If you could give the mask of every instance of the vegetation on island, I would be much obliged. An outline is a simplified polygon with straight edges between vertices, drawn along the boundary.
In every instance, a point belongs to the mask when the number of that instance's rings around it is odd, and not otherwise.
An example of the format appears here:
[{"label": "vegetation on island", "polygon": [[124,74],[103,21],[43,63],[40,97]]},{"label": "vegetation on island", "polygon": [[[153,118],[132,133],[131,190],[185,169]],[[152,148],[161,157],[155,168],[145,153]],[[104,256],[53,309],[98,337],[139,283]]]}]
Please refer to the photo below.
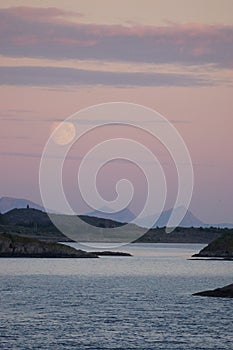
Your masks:
[{"label": "vegetation on island", "polygon": [[[0,214],[0,233],[3,232],[11,234],[16,234],[51,242],[71,241],[71,239],[62,234],[51,221],[47,213],[36,209],[28,208],[22,209],[14,209],[4,214]],[[166,233],[164,228],[159,228],[159,227],[148,230],[148,232],[140,236],[140,232],[145,230],[140,228],[135,225],[129,225],[131,230],[137,230],[139,234],[136,236],[140,237],[135,241],[138,243],[205,243],[207,244],[226,233],[233,235],[233,229],[223,229],[212,227],[208,228],[198,227],[191,227],[187,228],[181,227],[177,227],[172,233]],[[94,226],[101,228],[108,228],[121,226],[124,224],[108,219],[85,216],[80,216],[80,219]],[[77,231],[82,229],[77,226]]]},{"label": "vegetation on island", "polygon": [[47,242],[32,238],[18,235],[14,234],[4,233],[0,233],[0,257],[16,257],[45,258],[96,258],[98,257],[96,253],[88,253],[82,250],[76,250],[76,249],[66,245],[53,242]]},{"label": "vegetation on island", "polygon": [[195,257],[200,257],[217,258],[232,259],[233,261],[233,234],[231,233],[226,233],[211,242],[198,253],[192,256]]}]

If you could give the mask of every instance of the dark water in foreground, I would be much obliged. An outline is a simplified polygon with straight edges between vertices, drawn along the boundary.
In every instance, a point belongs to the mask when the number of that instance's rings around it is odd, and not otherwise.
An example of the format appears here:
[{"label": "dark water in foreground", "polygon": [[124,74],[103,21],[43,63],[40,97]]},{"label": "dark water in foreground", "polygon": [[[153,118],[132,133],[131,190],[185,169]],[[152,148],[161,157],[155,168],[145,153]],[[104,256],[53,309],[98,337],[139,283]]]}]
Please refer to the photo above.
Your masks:
[{"label": "dark water in foreground", "polygon": [[194,297],[191,293],[232,283],[233,262],[207,261],[190,261],[186,259],[201,249],[202,245],[181,245],[159,244],[145,245],[141,244],[119,248],[123,251],[129,251],[134,254],[134,258],[66,259],[0,259],[0,349],[6,350],[47,349],[102,349],[132,349],[149,350],[160,349],[199,350],[203,349],[219,350],[233,350],[233,299],[227,299]]}]

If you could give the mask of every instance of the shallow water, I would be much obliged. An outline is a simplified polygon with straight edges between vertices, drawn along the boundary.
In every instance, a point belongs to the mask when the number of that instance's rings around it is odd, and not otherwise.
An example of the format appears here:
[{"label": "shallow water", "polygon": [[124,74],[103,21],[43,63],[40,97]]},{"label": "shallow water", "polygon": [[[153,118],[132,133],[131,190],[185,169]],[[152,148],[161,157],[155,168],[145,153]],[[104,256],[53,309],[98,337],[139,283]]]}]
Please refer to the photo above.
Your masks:
[{"label": "shallow water", "polygon": [[[200,250],[204,245],[183,244],[135,244],[120,248],[121,251],[131,252],[134,256],[130,258],[124,257],[106,257],[98,259],[1,259],[0,272],[0,294],[1,298],[0,311],[0,349],[7,349],[103,349],[132,349],[149,350],[160,349],[221,350],[233,348],[233,299],[193,297],[192,292],[214,288],[232,283],[232,261],[207,261],[187,260],[192,254]],[[81,247],[91,250],[93,248]]]}]

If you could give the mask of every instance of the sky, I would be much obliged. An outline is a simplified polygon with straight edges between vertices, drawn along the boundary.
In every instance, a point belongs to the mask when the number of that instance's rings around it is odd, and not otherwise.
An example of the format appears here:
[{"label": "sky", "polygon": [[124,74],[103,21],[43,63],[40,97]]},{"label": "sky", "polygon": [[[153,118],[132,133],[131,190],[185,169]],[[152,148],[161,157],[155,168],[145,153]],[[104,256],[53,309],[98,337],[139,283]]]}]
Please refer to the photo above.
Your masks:
[{"label": "sky", "polygon": [[[193,164],[195,181],[190,209],[198,218],[207,223],[233,222],[233,136],[233,0],[143,0],[114,1],[110,0],[26,1],[0,1],[0,94],[1,98],[0,113],[0,160],[1,164],[0,195],[27,198],[40,203],[39,168],[41,154],[55,124],[82,109],[96,104],[121,101],[139,104],[156,110],[175,126],[183,138],[189,150]],[[102,185],[104,196],[111,197],[111,189],[121,172],[127,172],[136,186],[133,210],[137,211],[138,203],[145,190],[145,184],[140,172],[135,176],[134,166],[121,164],[112,170],[104,169]],[[167,208],[174,203],[177,184],[174,166],[169,163],[169,158],[159,144],[151,142],[144,135],[140,140],[150,144],[154,152],[158,152],[167,177],[168,191]],[[79,196],[73,189],[77,165],[71,160],[64,169],[65,186],[73,204]],[[73,152],[83,155],[98,138],[89,136],[81,145],[74,147]]]}]

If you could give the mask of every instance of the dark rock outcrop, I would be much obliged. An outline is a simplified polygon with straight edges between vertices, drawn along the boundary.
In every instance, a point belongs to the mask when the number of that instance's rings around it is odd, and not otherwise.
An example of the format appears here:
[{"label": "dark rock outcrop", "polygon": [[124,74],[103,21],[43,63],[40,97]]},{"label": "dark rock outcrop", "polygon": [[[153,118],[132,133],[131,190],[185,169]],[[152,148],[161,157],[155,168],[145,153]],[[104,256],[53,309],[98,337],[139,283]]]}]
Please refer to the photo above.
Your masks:
[{"label": "dark rock outcrop", "polygon": [[92,252],[93,254],[97,254],[99,256],[116,256],[131,257],[132,255],[130,253],[122,252],[105,251],[100,251],[102,252],[97,251],[99,252]]},{"label": "dark rock outcrop", "polygon": [[209,290],[201,292],[199,292],[192,295],[196,296],[201,296],[214,297],[229,298],[233,298],[233,283],[222,288],[218,288],[213,290]]},{"label": "dark rock outcrop", "polygon": [[218,258],[222,258],[230,260],[232,259],[233,261],[233,234],[229,233],[228,233],[223,235],[223,236],[216,239],[212,242],[206,247],[201,250],[198,254],[194,254],[193,257],[199,257]]},{"label": "dark rock outcrop", "polygon": [[90,253],[67,246],[62,244],[50,242],[46,242],[26,237],[10,234],[0,233],[0,257],[19,257],[42,258],[96,258],[99,256],[95,253]]},{"label": "dark rock outcrop", "polygon": [[213,228],[206,228],[198,227],[200,228],[192,227],[177,227],[173,232],[169,233],[165,232],[165,228],[157,228],[151,229],[146,233],[142,236],[136,240],[136,243],[200,243],[207,244],[211,242],[215,239],[223,235],[227,231],[231,231],[233,235],[233,230]]}]

